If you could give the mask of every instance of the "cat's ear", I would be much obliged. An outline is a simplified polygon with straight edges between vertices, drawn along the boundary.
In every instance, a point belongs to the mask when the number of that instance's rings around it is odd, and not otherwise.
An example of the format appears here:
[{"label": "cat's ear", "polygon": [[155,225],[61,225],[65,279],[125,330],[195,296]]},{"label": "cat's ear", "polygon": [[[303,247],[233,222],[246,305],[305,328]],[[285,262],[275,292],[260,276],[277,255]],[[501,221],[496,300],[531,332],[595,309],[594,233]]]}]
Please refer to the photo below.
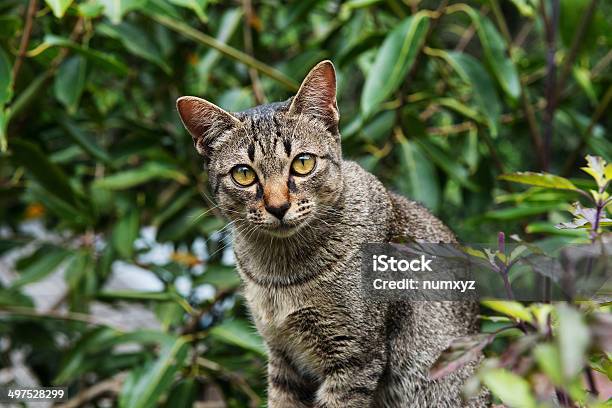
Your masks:
[{"label": "cat's ear", "polygon": [[235,117],[226,111],[215,105],[203,99],[191,96],[183,96],[177,100],[176,105],[181,119],[185,127],[192,136],[196,150],[203,156],[208,157],[210,153],[210,146],[213,140],[225,131],[240,125],[240,121]]},{"label": "cat's ear", "polygon": [[313,116],[323,121],[333,133],[337,133],[338,127],[339,115],[336,100],[336,76],[334,67],[331,61],[326,60],[317,64],[308,74],[302,83],[296,95],[293,99],[289,111],[290,114],[304,114]]}]

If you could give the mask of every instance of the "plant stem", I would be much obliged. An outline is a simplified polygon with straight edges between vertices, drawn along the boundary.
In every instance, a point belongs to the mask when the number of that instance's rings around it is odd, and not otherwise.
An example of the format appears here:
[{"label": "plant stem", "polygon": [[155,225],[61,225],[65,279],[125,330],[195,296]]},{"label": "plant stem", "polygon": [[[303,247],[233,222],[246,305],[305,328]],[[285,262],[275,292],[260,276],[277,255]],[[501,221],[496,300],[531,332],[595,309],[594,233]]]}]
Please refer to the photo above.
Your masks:
[{"label": "plant stem", "polygon": [[270,66],[246,54],[239,50],[221,42],[216,39],[172,18],[156,14],[148,14],[150,18],[167,27],[174,31],[214,49],[227,56],[242,63],[275,80],[291,91],[296,92],[299,87],[298,83],[281,72]]},{"label": "plant stem", "polygon": [[543,170],[548,172],[550,165],[551,151],[554,132],[554,117],[557,104],[556,71],[555,55],[559,16],[559,0],[551,0],[551,14],[550,19],[547,19],[544,2],[541,1],[542,17],[546,22],[547,64],[547,70],[545,92],[547,103],[544,118],[544,138],[543,151],[544,155],[542,160]]},{"label": "plant stem", "polygon": [[609,86],[604,96],[598,106],[597,106],[588,126],[583,135],[579,144],[570,155],[563,166],[562,176],[566,176],[570,174],[573,167],[581,152],[588,143],[589,140],[592,135],[592,131],[612,100],[612,86]]},{"label": "plant stem", "polygon": [[[519,79],[521,95],[520,97],[522,106],[529,129],[531,138],[535,148],[541,161],[543,155],[543,146],[542,137],[538,126],[533,108],[530,103],[526,85],[523,79]],[[507,54],[511,59],[512,55],[512,39],[509,30],[502,13],[497,0],[491,0],[492,12],[506,42],[506,50]]]},{"label": "plant stem", "polygon": [[22,65],[24,57],[25,57],[29,43],[33,27],[33,20],[35,16],[38,6],[38,0],[30,0],[27,10],[26,15],[26,19],[17,57],[13,66],[12,76],[13,78],[13,87],[17,86],[16,85],[16,81]]},{"label": "plant stem", "polygon": [[559,77],[557,92],[559,94],[563,89],[577,55],[585,34],[594,14],[599,0],[592,0],[582,17],[571,44],[570,51],[565,59],[563,68]]},{"label": "plant stem", "polygon": [[[245,50],[250,57],[254,57],[253,37],[251,28],[255,17],[252,5],[251,0],[242,0],[244,12],[243,37],[244,41]],[[258,74],[257,70],[253,68],[249,68],[248,72],[251,80],[254,95],[257,104],[261,104],[266,103],[267,99],[264,93]]]}]

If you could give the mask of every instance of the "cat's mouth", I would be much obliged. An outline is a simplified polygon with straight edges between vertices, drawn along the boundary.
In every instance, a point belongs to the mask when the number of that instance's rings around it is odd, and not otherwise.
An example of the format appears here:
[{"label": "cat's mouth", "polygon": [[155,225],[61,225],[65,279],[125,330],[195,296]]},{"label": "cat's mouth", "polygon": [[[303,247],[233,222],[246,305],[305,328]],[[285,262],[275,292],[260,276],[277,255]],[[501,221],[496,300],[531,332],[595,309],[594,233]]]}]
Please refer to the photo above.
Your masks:
[{"label": "cat's mouth", "polygon": [[299,230],[301,223],[290,223],[285,221],[281,221],[274,225],[269,225],[264,228],[266,232],[273,236],[282,238],[291,236]]}]

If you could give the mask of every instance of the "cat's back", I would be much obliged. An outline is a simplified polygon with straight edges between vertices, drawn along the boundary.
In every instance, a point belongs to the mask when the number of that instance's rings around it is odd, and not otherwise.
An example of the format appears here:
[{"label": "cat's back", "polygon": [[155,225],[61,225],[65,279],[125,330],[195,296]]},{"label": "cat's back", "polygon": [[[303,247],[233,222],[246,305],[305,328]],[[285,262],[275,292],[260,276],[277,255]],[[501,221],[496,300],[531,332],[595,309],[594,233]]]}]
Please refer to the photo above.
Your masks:
[{"label": "cat's back", "polygon": [[385,228],[389,240],[407,238],[423,242],[457,242],[452,231],[420,204],[405,197],[386,189],[382,182],[355,162],[346,160],[342,162],[344,182],[349,196],[349,205],[354,207],[356,212],[363,217],[367,217],[376,222],[377,228]]}]

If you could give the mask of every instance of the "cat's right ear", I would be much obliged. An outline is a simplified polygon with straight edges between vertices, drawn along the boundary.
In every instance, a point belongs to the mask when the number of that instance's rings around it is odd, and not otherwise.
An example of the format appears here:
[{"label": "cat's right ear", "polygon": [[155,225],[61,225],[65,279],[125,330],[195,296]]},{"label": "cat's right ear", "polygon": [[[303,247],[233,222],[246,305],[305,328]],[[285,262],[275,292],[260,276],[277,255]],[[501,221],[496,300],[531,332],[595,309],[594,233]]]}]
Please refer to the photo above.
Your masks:
[{"label": "cat's right ear", "polygon": [[178,99],[176,104],[179,115],[185,127],[191,135],[193,139],[195,147],[199,154],[209,158],[211,142],[224,132],[240,125],[240,121],[235,117],[226,111],[215,105],[203,99],[192,96],[183,96]]}]

